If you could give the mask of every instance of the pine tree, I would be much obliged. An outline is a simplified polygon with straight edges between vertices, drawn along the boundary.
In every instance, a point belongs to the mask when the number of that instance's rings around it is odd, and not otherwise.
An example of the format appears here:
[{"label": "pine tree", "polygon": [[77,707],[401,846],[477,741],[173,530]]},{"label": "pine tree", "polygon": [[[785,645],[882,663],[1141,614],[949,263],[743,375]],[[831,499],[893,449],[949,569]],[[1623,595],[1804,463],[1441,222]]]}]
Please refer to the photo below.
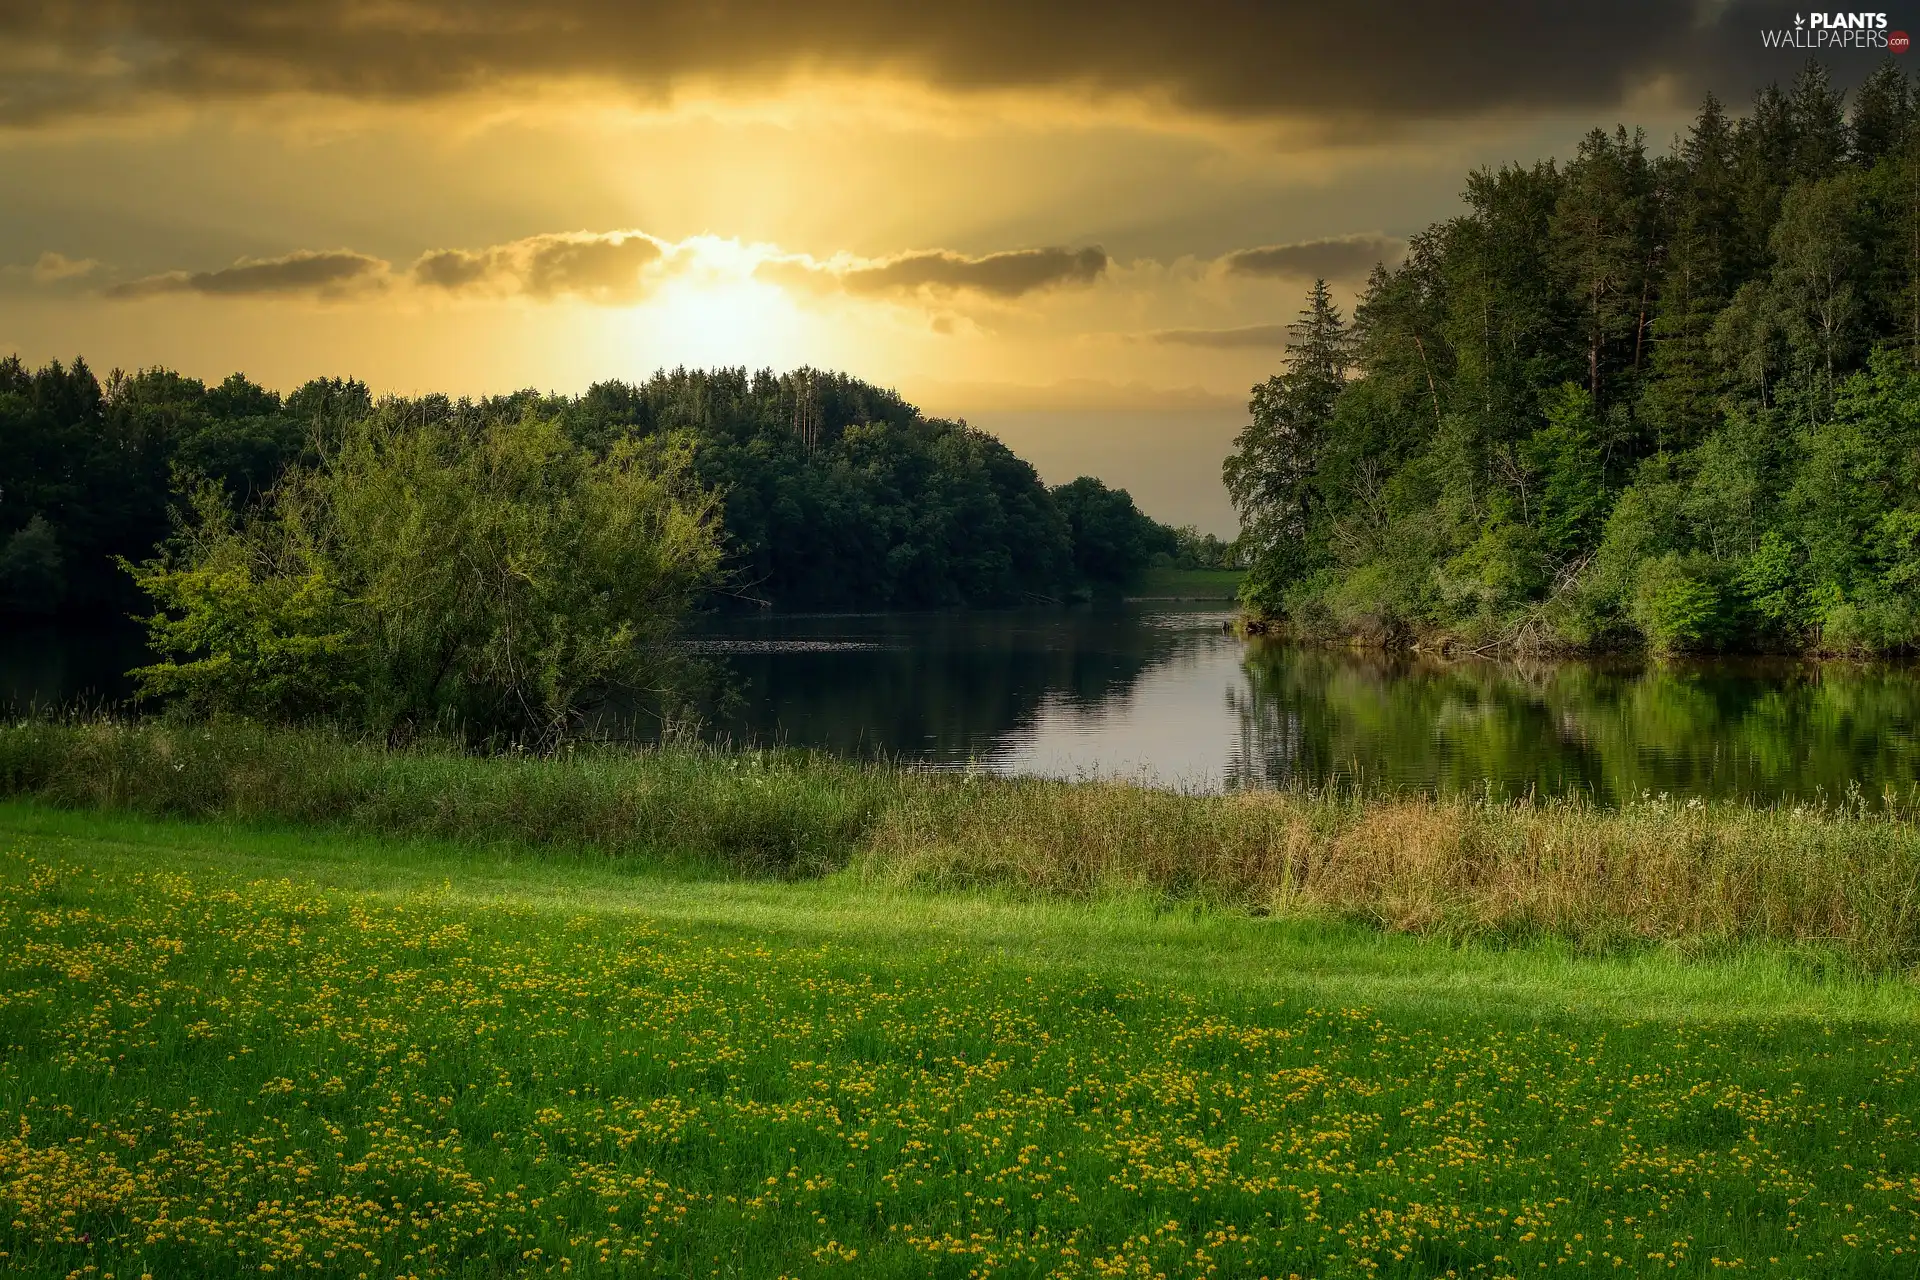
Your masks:
[{"label": "pine tree", "polygon": [[1844,112],[1844,93],[1834,90],[1825,64],[1811,57],[1797,76],[1789,102],[1789,111],[1792,127],[1792,170],[1795,177],[1807,181],[1820,181],[1832,176],[1850,154],[1850,139]]},{"label": "pine tree", "polygon": [[1788,101],[1777,85],[1768,85],[1756,94],[1751,112],[1736,126],[1734,178],[1738,233],[1731,267],[1737,279],[1743,280],[1763,270],[1770,259],[1770,232],[1778,217],[1781,195],[1792,180],[1796,133]]},{"label": "pine tree", "polygon": [[1651,178],[1642,135],[1620,129],[1612,137],[1596,128],[1582,140],[1577,158],[1567,168],[1565,185],[1552,218],[1552,234],[1567,289],[1581,310],[1585,341],[1587,390],[1597,405],[1605,406],[1615,364],[1627,366],[1633,376],[1638,373],[1651,295],[1650,285],[1659,250],[1650,198]]},{"label": "pine tree", "polygon": [[1890,56],[1873,71],[1856,92],[1849,123],[1849,133],[1853,163],[1869,169],[1880,159],[1899,155],[1904,146],[1913,105],[1907,77]]},{"label": "pine tree", "polygon": [[1244,545],[1251,548],[1253,557],[1246,596],[1251,607],[1273,616],[1283,612],[1285,595],[1312,567],[1313,475],[1335,402],[1345,385],[1352,354],[1352,336],[1323,279],[1316,279],[1298,320],[1288,326],[1292,340],[1288,370],[1255,387],[1249,407],[1251,422],[1240,433],[1222,470],[1227,488],[1241,516]]},{"label": "pine tree", "polygon": [[1710,93],[1678,153],[1681,171],[1675,198],[1674,225],[1653,326],[1652,375],[1641,403],[1653,451],[1686,447],[1709,430],[1716,410],[1716,382],[1708,339],[1717,313],[1725,305],[1730,287],[1737,209],[1734,167],[1735,137],[1721,104]]}]

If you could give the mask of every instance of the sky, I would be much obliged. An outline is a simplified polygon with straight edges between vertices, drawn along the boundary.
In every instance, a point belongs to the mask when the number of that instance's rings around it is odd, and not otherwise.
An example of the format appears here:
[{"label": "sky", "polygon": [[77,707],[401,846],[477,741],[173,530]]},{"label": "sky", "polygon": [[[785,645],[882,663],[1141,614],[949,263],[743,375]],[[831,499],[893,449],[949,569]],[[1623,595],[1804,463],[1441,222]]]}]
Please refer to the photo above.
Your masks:
[{"label": "sky", "polygon": [[[900,391],[925,411],[992,430],[1056,484],[1085,473],[1129,489],[1151,515],[1230,536],[1236,523],[1218,474],[1255,383],[1284,368],[1286,325],[1319,275],[1348,309],[1375,263],[1394,264],[1408,236],[1455,213],[1470,168],[1568,154],[1589,127],[1628,123],[1666,147],[1712,89],[1738,111],[1763,82],[1791,79],[1807,52],[1764,48],[1760,33],[1793,24],[1786,6],[1630,0],[1612,4],[1074,0],[911,5],[870,0],[691,0],[685,3],[464,0],[0,0],[0,349],[35,363],[81,355],[99,370],[163,365],[213,381],[237,370],[281,391],[320,375],[358,376],[379,392],[481,394],[531,387],[567,393],[680,365],[835,368]],[[1856,83],[1883,51],[1826,51],[1838,83]]]}]

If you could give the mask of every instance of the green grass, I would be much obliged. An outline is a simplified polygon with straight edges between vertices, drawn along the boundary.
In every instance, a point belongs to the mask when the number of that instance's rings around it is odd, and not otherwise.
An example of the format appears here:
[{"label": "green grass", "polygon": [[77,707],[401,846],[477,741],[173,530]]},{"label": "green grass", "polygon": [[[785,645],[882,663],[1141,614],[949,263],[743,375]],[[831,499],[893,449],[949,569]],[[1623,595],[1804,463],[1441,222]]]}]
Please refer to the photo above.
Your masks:
[{"label": "green grass", "polygon": [[713,877],[694,864],[511,844],[441,843],[249,823],[194,823],[9,804],[0,815],[0,1269],[45,1276],[654,1274],[1506,1276],[1571,1273],[1915,1276],[1920,1238],[1920,987],[1821,967],[1803,950],[1746,946],[1691,960],[1668,946],[1597,958],[1551,942],[1501,949],[1121,895],[1071,900],[892,888],[847,870],[800,881]]},{"label": "green grass", "polygon": [[1896,974],[1920,966],[1920,826],[1901,805],[1755,806],[1655,799],[1620,806],[1296,791],[1195,796],[1112,782],[1067,783],[912,770],[793,752],[729,752],[692,748],[477,757],[428,743],[403,751],[317,732],[273,731],[250,725],[0,723],[0,794],[72,808],[247,822],[278,821],[347,832],[522,847],[700,872],[793,879],[847,871],[875,887],[993,891],[1055,900],[1133,895],[1509,945],[1551,937],[1592,953],[1672,946],[1700,955],[1754,943],[1783,944],[1864,970]]},{"label": "green grass", "polygon": [[1231,601],[1236,595],[1245,571],[1226,569],[1220,570],[1200,569],[1150,568],[1127,593],[1129,597],[1141,599],[1187,599]]}]

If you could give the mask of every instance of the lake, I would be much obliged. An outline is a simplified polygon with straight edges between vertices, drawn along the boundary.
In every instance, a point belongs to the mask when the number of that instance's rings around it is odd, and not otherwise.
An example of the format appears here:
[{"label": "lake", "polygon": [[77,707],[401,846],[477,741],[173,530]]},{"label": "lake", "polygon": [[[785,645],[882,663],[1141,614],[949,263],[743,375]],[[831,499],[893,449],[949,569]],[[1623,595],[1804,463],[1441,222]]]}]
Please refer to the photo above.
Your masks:
[{"label": "lake", "polygon": [[[1203,789],[1326,783],[1510,794],[1583,792],[1605,801],[1650,794],[1809,798],[1912,793],[1920,760],[1920,671],[1912,666],[1766,660],[1462,662],[1303,647],[1233,637],[1224,605],[1138,603],[1100,607],[906,614],[765,614],[707,619],[691,644],[733,675],[740,705],[711,729],[732,742],[819,747],[850,755],[881,755],[933,765],[1061,777],[1117,776]],[[138,637],[17,627],[0,636],[0,697],[12,703],[109,700],[127,691],[117,672],[139,657]]]}]

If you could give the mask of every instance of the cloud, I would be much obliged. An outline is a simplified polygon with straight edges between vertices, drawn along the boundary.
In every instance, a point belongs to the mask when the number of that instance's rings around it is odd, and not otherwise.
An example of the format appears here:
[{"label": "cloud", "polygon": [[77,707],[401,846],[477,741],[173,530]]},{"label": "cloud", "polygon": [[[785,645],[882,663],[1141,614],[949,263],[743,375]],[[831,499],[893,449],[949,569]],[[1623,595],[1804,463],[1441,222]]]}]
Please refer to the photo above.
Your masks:
[{"label": "cloud", "polygon": [[[402,276],[386,260],[352,250],[300,251],[268,259],[242,259],[230,267],[209,271],[168,271],[115,285],[104,291],[109,298],[128,299],[174,294],[195,294],[212,297],[340,297],[407,286],[442,294],[524,295],[542,301],[571,296],[604,302],[631,301],[644,293],[643,269],[667,256],[668,246],[638,231],[576,232],[539,235],[475,250],[441,248],[423,253]],[[57,279],[93,268],[55,255],[43,255],[35,278]]]},{"label": "cloud", "polygon": [[970,256],[943,250],[916,251],[879,259],[837,258],[822,262],[800,256],[769,261],[761,270],[770,275],[810,286],[836,288],[853,295],[948,293],[966,292],[1004,301],[1056,286],[1094,283],[1106,272],[1111,259],[1097,246],[1077,250],[1050,246]]},{"label": "cloud", "polygon": [[71,259],[58,252],[48,251],[41,253],[29,271],[34,282],[40,284],[50,284],[77,278],[90,274],[101,264],[95,259]]},{"label": "cloud", "polygon": [[1158,330],[1145,335],[1147,340],[1159,344],[1188,346],[1217,349],[1284,348],[1290,344],[1288,328],[1285,324],[1262,324],[1228,328],[1194,328]]},{"label": "cloud", "polygon": [[242,259],[230,267],[204,272],[171,271],[120,284],[106,290],[109,298],[136,298],[167,294],[189,293],[215,297],[262,297],[308,295],[332,297],[363,290],[378,289],[385,284],[391,268],[386,261],[347,249],[324,251],[300,251],[269,259]]},{"label": "cloud", "polygon": [[1228,254],[1221,260],[1227,275],[1298,279],[1363,280],[1379,262],[1394,266],[1406,252],[1404,240],[1374,233],[1327,238],[1242,250]]},{"label": "cloud", "polygon": [[609,302],[634,300],[644,292],[643,271],[667,256],[667,248],[659,241],[637,230],[602,233],[579,232],[539,235],[478,250],[444,249],[426,252],[412,266],[410,275],[418,285],[449,292],[519,292],[543,301],[569,295]]},{"label": "cloud", "polygon": [[469,92],[536,91],[566,80],[610,85],[636,99],[656,102],[685,86],[722,83],[764,93],[801,74],[900,79],[950,93],[1012,90],[1134,97],[1211,118],[1318,118],[1364,123],[1610,105],[1639,87],[1666,81],[1686,93],[1712,82],[1730,95],[1792,73],[1798,61],[1765,54],[1756,32],[1781,21],[1779,10],[1740,0],[1700,4],[1631,0],[1602,4],[1529,4],[1488,0],[1436,5],[1420,0],[1271,0],[1198,0],[1174,7],[1157,0],[987,0],[953,5],[896,5],[867,0],[661,0],[615,5],[596,0],[547,0],[538,6],[444,0],[351,4],[314,0],[238,6],[226,0],[50,0],[0,4],[0,119],[23,123],[136,107],[152,100],[250,99],[295,92],[369,101],[422,100]]}]

